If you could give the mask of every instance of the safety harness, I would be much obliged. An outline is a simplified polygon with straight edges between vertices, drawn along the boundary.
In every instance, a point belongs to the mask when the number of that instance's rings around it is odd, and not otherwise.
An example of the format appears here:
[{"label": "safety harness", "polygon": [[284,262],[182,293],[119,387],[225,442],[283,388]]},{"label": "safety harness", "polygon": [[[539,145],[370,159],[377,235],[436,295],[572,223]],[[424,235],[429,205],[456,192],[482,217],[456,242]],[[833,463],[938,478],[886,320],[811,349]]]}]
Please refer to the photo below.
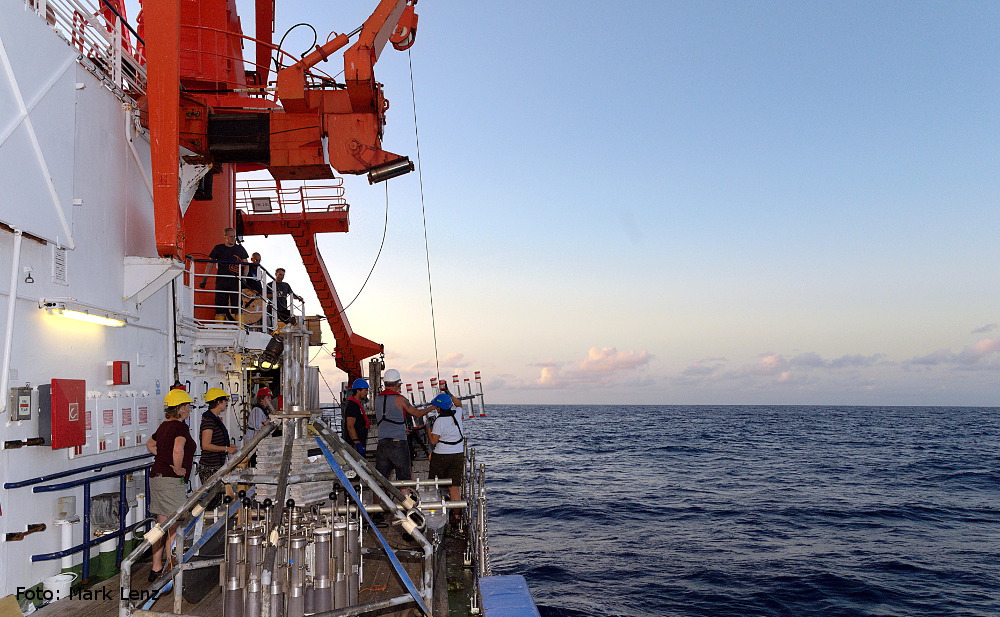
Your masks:
[{"label": "safety harness", "polygon": [[405,417],[403,421],[397,421],[386,418],[386,407],[389,397],[385,392],[389,392],[394,395],[398,395],[399,394],[391,390],[387,390],[382,393],[382,418],[377,420],[376,425],[380,425],[383,421],[399,425],[405,425]]},{"label": "safety harness", "polygon": [[438,443],[450,445],[456,445],[462,443],[464,439],[464,436],[460,425],[455,417],[455,410],[453,409],[447,412],[443,411],[439,413],[439,417],[450,417],[454,423],[459,432],[460,436],[459,440],[453,441],[444,440],[439,438]]}]

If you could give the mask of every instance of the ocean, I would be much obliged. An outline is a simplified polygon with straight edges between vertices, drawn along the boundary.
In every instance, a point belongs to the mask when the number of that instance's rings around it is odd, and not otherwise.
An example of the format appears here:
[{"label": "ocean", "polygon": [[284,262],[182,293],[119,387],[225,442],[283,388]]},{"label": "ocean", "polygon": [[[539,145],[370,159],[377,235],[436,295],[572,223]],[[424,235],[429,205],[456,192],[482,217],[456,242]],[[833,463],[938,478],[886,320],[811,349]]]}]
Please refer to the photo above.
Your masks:
[{"label": "ocean", "polygon": [[542,617],[791,617],[942,616],[995,617],[1000,615],[1000,408],[779,406],[572,406],[490,405],[486,417],[466,421],[478,461],[486,464],[492,574],[524,574]]}]

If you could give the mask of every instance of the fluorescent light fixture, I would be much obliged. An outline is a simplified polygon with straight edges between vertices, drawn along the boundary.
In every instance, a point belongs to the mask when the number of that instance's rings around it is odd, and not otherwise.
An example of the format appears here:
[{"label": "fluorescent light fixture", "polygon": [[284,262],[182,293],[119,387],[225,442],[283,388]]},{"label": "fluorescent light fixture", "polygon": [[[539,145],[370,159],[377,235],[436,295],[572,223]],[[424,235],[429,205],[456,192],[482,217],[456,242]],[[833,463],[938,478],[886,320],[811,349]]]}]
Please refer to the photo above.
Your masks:
[{"label": "fluorescent light fixture", "polygon": [[39,304],[39,308],[44,310],[51,315],[56,315],[75,320],[112,327],[122,327],[126,325],[128,315],[84,304],[71,299],[59,299],[47,300],[43,299]]}]

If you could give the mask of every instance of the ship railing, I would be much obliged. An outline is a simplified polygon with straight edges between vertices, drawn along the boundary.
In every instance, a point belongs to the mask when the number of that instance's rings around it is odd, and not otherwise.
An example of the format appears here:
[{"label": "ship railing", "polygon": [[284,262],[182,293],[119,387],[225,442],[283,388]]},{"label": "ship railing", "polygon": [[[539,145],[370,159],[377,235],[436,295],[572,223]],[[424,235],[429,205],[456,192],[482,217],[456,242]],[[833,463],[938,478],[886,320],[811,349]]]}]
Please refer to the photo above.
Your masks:
[{"label": "ship railing", "polygon": [[237,181],[235,192],[236,208],[246,215],[261,215],[268,214],[289,215],[300,214],[303,218],[310,213],[349,212],[349,205],[344,196],[343,178],[338,177],[325,181],[321,184],[282,185],[280,181],[268,179],[242,179]]},{"label": "ship railing", "polygon": [[[193,63],[207,72],[215,71],[212,67],[243,67],[246,71],[218,70],[212,74],[209,81],[218,85],[218,89],[201,92],[207,94],[238,93],[253,98],[277,101],[275,70],[297,63],[300,59],[271,42],[262,40],[237,32],[201,25],[181,24],[181,36],[185,39],[198,41],[197,49],[185,49],[184,53]],[[305,75],[310,87],[345,87],[317,67],[312,67]],[[253,59],[244,57],[242,51],[249,42],[256,50],[262,46],[272,50],[267,65],[260,65]],[[265,83],[264,74],[273,77]]]},{"label": "ship railing", "polygon": [[476,589],[472,597],[473,606],[471,607],[473,614],[477,613],[481,602],[479,587],[479,578],[491,576],[491,567],[488,538],[488,521],[486,499],[485,464],[477,464],[475,449],[469,449],[462,487],[462,497],[468,504],[463,513],[463,526],[468,529],[465,562],[472,567]]},{"label": "ship railing", "polygon": [[[143,510],[148,512],[149,494],[149,476],[148,471],[152,465],[152,461],[100,474],[59,483],[45,484],[53,480],[60,479],[92,471],[99,471],[104,468],[151,458],[151,453],[96,464],[16,482],[4,483],[4,489],[13,489],[32,486],[32,493],[44,493],[71,490],[81,486],[83,491],[83,506],[82,525],[84,542],[56,552],[32,555],[31,562],[48,561],[65,558],[83,551],[82,572],[82,580],[87,581],[90,577],[90,549],[114,539],[116,543],[116,566],[122,562],[125,548],[126,536],[138,528],[147,526],[153,521],[147,516],[131,524],[127,524],[128,505],[127,494],[128,477],[137,473],[144,473],[146,501],[141,505]],[[91,538],[91,530],[92,484],[112,479],[118,479],[118,529],[95,539]]]},{"label": "ship railing", "polygon": [[146,75],[143,40],[119,10],[106,0],[96,2],[89,0],[25,0],[25,5],[46,21],[55,32],[81,54],[81,59],[89,59],[89,66],[101,76],[107,86],[113,90],[128,93],[135,98],[146,91]]},{"label": "ship railing", "polygon": [[244,329],[271,334],[282,324],[304,324],[304,303],[293,296],[279,297],[276,277],[260,264],[243,263],[239,265],[240,274],[228,273],[224,271],[230,264],[188,256],[186,267],[186,280],[192,288],[193,314],[199,327],[211,329]]}]

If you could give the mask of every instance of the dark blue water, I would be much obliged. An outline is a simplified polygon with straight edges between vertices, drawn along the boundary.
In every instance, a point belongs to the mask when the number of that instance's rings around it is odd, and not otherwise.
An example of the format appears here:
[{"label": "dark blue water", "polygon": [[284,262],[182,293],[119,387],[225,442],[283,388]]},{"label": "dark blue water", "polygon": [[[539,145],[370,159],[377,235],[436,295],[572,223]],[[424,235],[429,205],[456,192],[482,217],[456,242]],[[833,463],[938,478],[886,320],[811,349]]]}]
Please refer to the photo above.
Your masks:
[{"label": "dark blue water", "polygon": [[486,462],[493,574],[524,574],[543,617],[949,616],[1000,616],[1000,408],[751,407],[747,406],[492,406],[487,417],[468,421],[480,462]]}]

